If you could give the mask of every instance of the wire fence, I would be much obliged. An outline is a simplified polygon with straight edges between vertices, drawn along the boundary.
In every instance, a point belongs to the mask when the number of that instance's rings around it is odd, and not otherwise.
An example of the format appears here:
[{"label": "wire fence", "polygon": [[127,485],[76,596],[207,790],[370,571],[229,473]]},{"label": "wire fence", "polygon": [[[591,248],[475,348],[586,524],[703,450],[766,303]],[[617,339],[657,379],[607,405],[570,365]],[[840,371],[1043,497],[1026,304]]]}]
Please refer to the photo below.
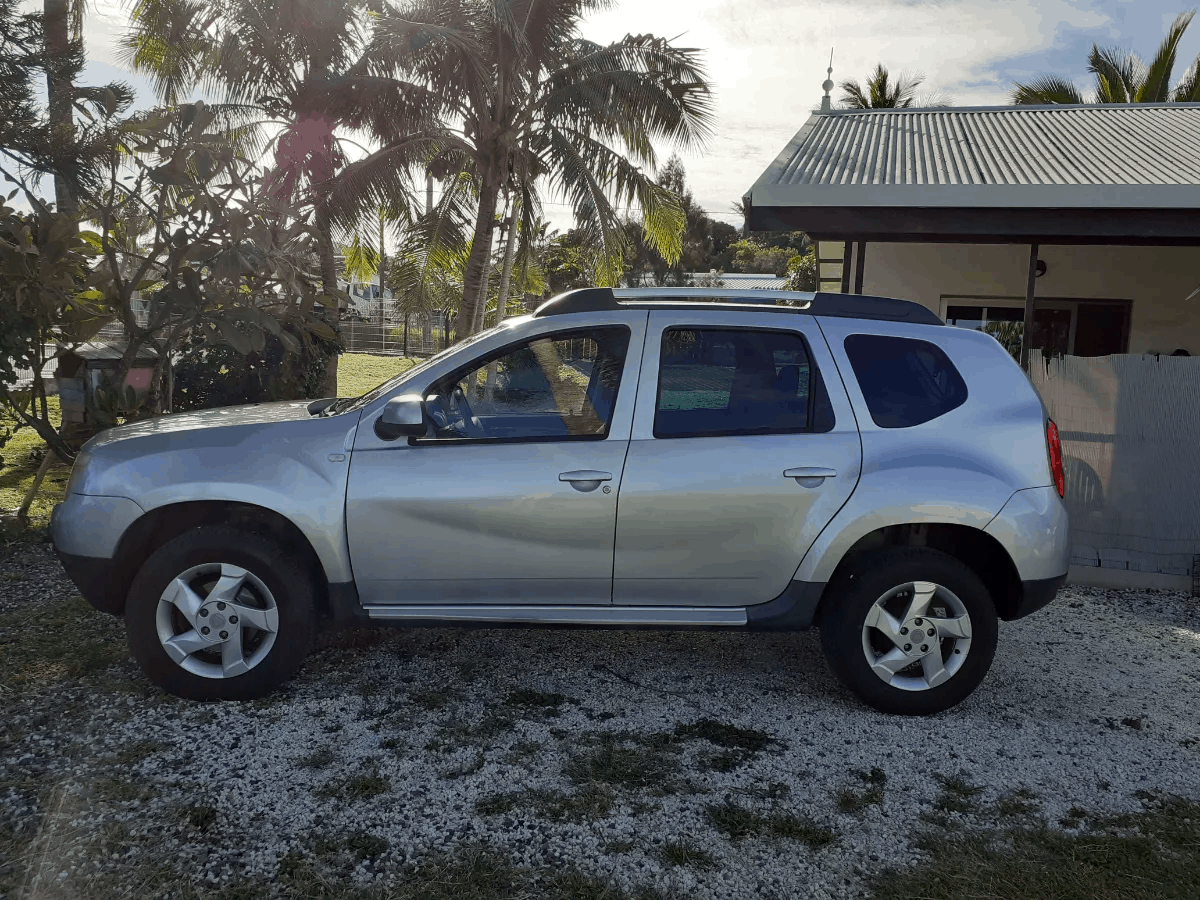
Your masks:
[{"label": "wire fence", "polygon": [[1030,359],[1031,378],[1058,427],[1063,448],[1066,494],[1072,537],[1072,564],[1179,575],[1193,574],[1194,561],[1200,545],[1200,358],[1123,355],[1089,358],[1066,356],[1045,361],[1036,349]]}]

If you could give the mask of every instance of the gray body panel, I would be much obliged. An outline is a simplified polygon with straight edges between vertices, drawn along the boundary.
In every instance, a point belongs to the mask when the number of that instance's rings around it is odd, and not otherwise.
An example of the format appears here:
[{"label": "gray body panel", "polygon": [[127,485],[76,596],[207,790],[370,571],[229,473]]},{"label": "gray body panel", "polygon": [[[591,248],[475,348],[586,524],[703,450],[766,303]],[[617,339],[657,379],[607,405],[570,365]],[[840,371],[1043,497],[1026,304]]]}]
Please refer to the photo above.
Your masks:
[{"label": "gray body panel", "polygon": [[[792,331],[804,335],[819,370],[832,369],[832,360],[812,317],[714,309],[651,312],[629,454],[621,486],[617,522],[613,599],[617,605],[743,606],[767,602],[785,591],[806,549],[852,493],[859,477],[860,443],[845,392],[835,378],[829,391],[837,425],[831,433],[716,436],[656,439],[653,434],[662,333],[667,327],[734,327]],[[837,474],[806,487],[782,473],[797,466],[829,469]]]},{"label": "gray body panel", "polygon": [[[962,329],[822,317],[819,322],[857,415],[863,450],[862,474],[858,489],[805,555],[795,576],[798,580],[827,582],[842,557],[859,539],[886,526],[910,523],[948,523],[984,530],[1018,489],[1052,485],[1044,433],[1045,410],[1040,398],[1021,369],[990,335]],[[943,349],[966,380],[969,395],[964,405],[920,426],[886,429],[874,424],[844,348],[845,338],[853,334],[885,334],[930,341]],[[1065,507],[1055,491],[1055,497],[1065,516]]]},{"label": "gray body panel", "polygon": [[[147,512],[162,507],[199,500],[246,503],[272,510],[291,520],[309,540],[332,583],[352,580],[343,521],[344,502],[349,453],[358,416],[312,417],[305,403],[284,402],[178,414],[109,429],[85,444],[86,465],[78,465],[69,485],[71,493],[128,498]],[[55,542],[78,546],[78,540],[70,534],[78,526],[65,515],[55,517]],[[119,532],[101,544],[93,544],[85,556],[111,557]]]},{"label": "gray body panel", "polygon": [[138,504],[128,498],[81,494],[68,492],[52,518],[51,530],[55,545],[60,552],[82,556],[110,558],[115,554],[121,535],[145,512]]},{"label": "gray body panel", "polygon": [[1054,487],[1039,487],[1016,492],[984,530],[998,540],[1008,551],[1022,581],[1036,581],[1057,577],[1068,570],[1071,554],[1068,516],[1065,505]]},{"label": "gray body panel", "polygon": [[[612,601],[613,539],[621,477],[628,446],[647,312],[620,311],[529,322],[519,333],[520,339],[581,327],[621,325],[630,329],[630,340],[609,432],[604,440],[524,442],[432,442],[384,441],[366,427],[358,434],[347,494],[347,525],[355,576],[363,605],[396,604],[528,603],[606,605]],[[494,351],[515,340],[512,328],[481,341],[468,355],[455,354],[397,390],[423,395],[433,383],[463,363]],[[596,470],[612,476],[603,489],[579,490],[559,476],[578,470]]]}]

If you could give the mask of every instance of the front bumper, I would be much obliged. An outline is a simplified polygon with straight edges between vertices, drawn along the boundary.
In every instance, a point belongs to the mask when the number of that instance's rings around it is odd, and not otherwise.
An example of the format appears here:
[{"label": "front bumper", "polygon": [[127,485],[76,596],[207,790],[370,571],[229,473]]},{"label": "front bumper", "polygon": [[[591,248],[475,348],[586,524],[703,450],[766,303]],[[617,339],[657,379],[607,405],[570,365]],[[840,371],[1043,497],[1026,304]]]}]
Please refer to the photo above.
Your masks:
[{"label": "front bumper", "polygon": [[111,559],[81,556],[65,553],[56,548],[56,552],[68,576],[88,602],[99,611],[119,616],[124,612],[125,592],[120,588],[121,581],[116,563]]},{"label": "front bumper", "polygon": [[118,615],[123,612],[128,579],[123,577],[116,556],[119,541],[130,525],[144,513],[135,501],[119,497],[96,496],[68,493],[62,503],[56,505],[52,511],[50,529],[54,548],[68,575],[87,601],[98,610]]}]

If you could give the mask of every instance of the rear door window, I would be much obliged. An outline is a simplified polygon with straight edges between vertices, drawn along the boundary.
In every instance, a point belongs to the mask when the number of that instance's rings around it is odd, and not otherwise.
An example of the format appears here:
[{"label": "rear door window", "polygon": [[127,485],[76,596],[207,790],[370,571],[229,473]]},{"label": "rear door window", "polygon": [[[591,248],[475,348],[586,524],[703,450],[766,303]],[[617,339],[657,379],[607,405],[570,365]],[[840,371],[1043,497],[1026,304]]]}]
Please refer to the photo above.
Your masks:
[{"label": "rear door window", "polygon": [[654,433],[656,438],[788,433],[832,429],[832,413],[802,336],[795,332],[694,327],[666,329],[663,334]]},{"label": "rear door window", "polygon": [[858,335],[848,336],[843,344],[875,425],[884,428],[901,428],[919,425],[943,415],[962,405],[967,400],[967,387],[961,375],[940,347],[930,342],[884,335]]}]

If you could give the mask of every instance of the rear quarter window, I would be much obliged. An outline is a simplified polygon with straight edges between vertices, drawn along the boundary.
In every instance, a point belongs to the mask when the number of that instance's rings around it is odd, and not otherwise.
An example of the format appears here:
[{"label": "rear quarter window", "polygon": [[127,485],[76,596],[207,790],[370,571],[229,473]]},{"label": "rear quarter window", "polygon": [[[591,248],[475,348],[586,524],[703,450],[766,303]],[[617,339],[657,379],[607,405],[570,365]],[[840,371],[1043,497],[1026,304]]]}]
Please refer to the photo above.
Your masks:
[{"label": "rear quarter window", "polygon": [[847,336],[844,346],[873,420],[880,428],[903,428],[919,425],[939,417],[963,405],[967,398],[967,386],[961,375],[941,348],[931,342],[883,335],[860,335]]}]

